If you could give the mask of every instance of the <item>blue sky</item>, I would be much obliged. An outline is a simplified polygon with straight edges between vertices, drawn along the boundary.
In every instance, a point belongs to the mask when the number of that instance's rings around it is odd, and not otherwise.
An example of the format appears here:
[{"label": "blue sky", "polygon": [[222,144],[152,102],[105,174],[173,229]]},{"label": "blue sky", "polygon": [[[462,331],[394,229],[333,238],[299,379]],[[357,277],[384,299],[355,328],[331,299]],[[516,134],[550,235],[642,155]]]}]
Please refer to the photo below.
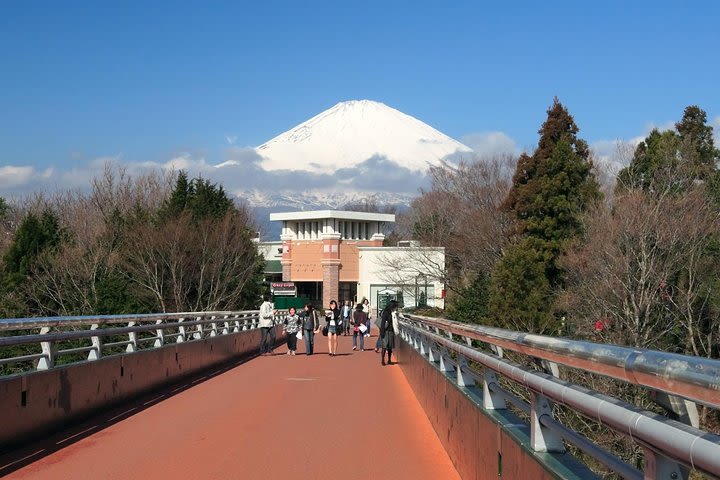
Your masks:
[{"label": "blue sky", "polygon": [[[225,158],[230,136],[237,146],[256,146],[342,100],[366,98],[383,102],[413,116],[458,139],[489,132],[503,132],[520,148],[533,148],[538,129],[555,94],[572,111],[585,139],[595,144],[645,135],[651,125],[666,126],[679,119],[686,104],[697,104],[707,111],[710,121],[720,128],[719,2],[559,2],[425,2],[421,1],[307,2],[134,2],[5,0],[0,5],[0,166],[80,171],[97,159],[113,157],[125,162],[164,162],[179,155],[197,156],[216,164]],[[19,186],[5,182],[6,192]]]}]

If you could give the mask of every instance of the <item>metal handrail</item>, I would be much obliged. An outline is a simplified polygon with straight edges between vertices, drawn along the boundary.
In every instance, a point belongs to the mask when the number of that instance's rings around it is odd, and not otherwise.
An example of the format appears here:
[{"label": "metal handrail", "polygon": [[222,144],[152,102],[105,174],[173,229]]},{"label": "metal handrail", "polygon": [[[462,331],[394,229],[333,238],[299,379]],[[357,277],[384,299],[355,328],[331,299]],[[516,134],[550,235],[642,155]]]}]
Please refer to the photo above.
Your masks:
[{"label": "metal handrail", "polygon": [[437,328],[453,334],[477,340],[533,357],[621,380],[653,389],[659,390],[716,408],[720,408],[720,361],[710,359],[635,348],[550,337],[506,330],[498,328],[456,322],[444,319],[404,314],[406,318],[420,322],[428,327]]},{"label": "metal handrail", "polygon": [[[458,385],[465,386],[465,378],[474,377],[484,386],[483,407],[489,410],[505,408],[504,397],[512,394],[500,387],[494,375],[501,376],[532,391],[532,401],[528,404],[516,397],[510,402],[517,406],[522,401],[521,411],[530,411],[530,427],[533,440],[532,448],[538,451],[562,451],[563,439],[585,451],[607,467],[626,478],[638,478],[639,471],[601,448],[590,444],[588,440],[552,418],[552,410],[545,399],[561,404],[640,443],[646,454],[646,479],[681,478],[679,464],[715,476],[720,476],[720,436],[669,419],[663,416],[644,411],[622,401],[570,383],[528,367],[524,367],[499,356],[456,341],[453,336],[477,339],[490,344],[602,375],[607,365],[580,367],[575,360],[587,361],[588,356],[566,358],[567,352],[594,352],[594,347],[609,348],[617,353],[634,353],[636,361],[641,354],[648,359],[662,359],[663,353],[560,339],[556,344],[551,338],[474,325],[466,325],[442,319],[405,315],[401,318],[401,334],[408,343],[432,362],[440,361],[440,370],[456,372]],[[665,378],[660,379],[670,386],[662,391],[672,394],[687,390],[681,384],[699,376],[694,385],[709,384],[710,391],[700,398],[711,398],[710,405],[718,402],[717,393],[711,396],[713,382],[703,376],[714,374],[700,369],[684,375],[678,373],[672,377],[681,387]],[[468,360],[481,365],[486,369],[479,373],[467,367]],[[596,354],[593,358],[606,359],[603,355]],[[609,375],[626,381],[625,376]],[[492,399],[498,393],[504,400]],[[675,476],[664,476],[669,472],[675,472]],[[450,352],[454,352],[456,359],[451,359]],[[673,360],[683,356],[671,355]]]},{"label": "metal handrail", "polygon": [[252,314],[257,315],[259,311],[209,311],[207,312],[154,313],[146,314],[112,315],[78,316],[38,317],[0,319],[0,331],[22,330],[44,328],[71,327],[77,325],[88,325],[92,324],[101,325],[135,322],[140,322],[178,319],[196,316],[206,317],[213,316],[217,317],[226,315],[247,314]]},{"label": "metal handrail", "polygon": [[[55,366],[55,360],[58,356],[88,352],[87,361],[97,360],[103,356],[103,349],[126,346],[126,353],[134,353],[141,343],[150,344],[150,348],[162,347],[171,341],[177,343],[198,340],[211,336],[229,334],[258,327],[259,319],[259,310],[251,311],[227,311],[193,312],[127,315],[76,316],[0,319],[0,332],[14,332],[21,333],[39,329],[40,333],[23,334],[11,336],[0,336],[0,365],[5,365],[36,361],[35,370],[46,370]],[[32,344],[40,345],[42,352],[16,356],[4,357],[2,348]],[[92,344],[62,350],[57,348],[57,342],[88,339]],[[126,341],[103,342],[103,337],[118,336],[126,335]],[[139,337],[138,333],[157,332],[154,337]],[[275,322],[285,311],[278,311]]]}]

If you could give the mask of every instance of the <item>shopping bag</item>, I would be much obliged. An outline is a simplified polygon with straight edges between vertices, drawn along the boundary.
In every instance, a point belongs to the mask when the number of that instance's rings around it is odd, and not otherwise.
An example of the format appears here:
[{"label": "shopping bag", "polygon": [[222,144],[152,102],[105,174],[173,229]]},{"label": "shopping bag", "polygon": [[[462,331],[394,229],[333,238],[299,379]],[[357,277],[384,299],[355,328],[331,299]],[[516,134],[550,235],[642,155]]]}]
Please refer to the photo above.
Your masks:
[{"label": "shopping bag", "polygon": [[299,330],[296,334],[296,338],[300,340],[301,338],[302,340],[302,330]]},{"label": "shopping bag", "polygon": [[360,324],[358,328],[361,333],[364,334],[367,330],[367,326],[364,324]]}]

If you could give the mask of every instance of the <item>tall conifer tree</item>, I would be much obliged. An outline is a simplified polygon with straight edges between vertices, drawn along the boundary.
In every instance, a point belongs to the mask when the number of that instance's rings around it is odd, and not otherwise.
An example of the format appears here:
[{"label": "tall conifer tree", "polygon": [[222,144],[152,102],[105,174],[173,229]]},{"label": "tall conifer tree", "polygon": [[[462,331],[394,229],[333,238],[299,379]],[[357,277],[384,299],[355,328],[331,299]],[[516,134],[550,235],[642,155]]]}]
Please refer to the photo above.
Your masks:
[{"label": "tall conifer tree", "polygon": [[581,231],[580,215],[593,202],[601,198],[599,187],[592,172],[592,164],[587,143],[577,137],[578,127],[566,108],[555,98],[546,120],[539,131],[540,137],[538,147],[532,155],[523,154],[519,160],[513,179],[513,185],[503,206],[515,217],[517,242],[499,262],[493,274],[489,306],[491,318],[500,325],[537,332],[552,330],[554,322],[553,301],[555,293],[562,283],[562,273],[557,266],[557,260],[569,241]]}]

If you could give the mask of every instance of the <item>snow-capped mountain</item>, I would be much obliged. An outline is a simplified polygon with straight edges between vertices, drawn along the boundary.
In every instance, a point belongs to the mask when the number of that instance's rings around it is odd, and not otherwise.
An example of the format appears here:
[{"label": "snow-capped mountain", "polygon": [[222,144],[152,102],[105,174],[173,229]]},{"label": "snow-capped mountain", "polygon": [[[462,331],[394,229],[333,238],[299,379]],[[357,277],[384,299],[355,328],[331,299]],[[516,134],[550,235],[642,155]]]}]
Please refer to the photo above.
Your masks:
[{"label": "snow-capped mountain", "polygon": [[299,193],[295,192],[286,192],[274,193],[257,190],[237,192],[237,196],[245,200],[248,204],[272,209],[301,210],[330,209],[340,209],[347,205],[357,205],[365,203],[371,203],[379,206],[394,205],[409,205],[414,196],[409,194],[388,192],[369,193],[365,192],[328,192],[320,190]]},{"label": "snow-capped mountain", "polygon": [[352,167],[378,155],[413,171],[424,172],[431,165],[435,165],[448,155],[472,151],[468,147],[415,118],[379,102],[367,100],[354,100],[340,103],[256,148],[256,152],[263,158],[261,165],[265,170],[303,170],[315,173],[333,173],[339,169]]}]

